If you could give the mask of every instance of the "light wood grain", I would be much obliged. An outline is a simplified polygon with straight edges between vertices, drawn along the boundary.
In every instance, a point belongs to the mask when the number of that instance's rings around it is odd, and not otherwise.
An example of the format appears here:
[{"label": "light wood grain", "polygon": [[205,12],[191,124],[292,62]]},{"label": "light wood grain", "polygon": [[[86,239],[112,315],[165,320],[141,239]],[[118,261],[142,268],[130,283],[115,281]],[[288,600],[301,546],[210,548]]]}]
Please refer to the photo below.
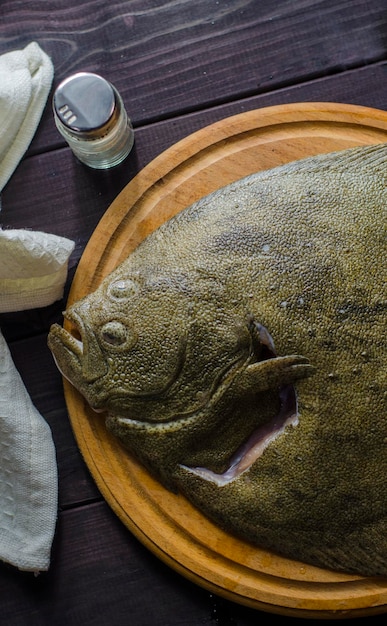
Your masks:
[{"label": "light wood grain", "polygon": [[[183,498],[166,491],[105,431],[103,416],[92,412],[71,385],[65,383],[66,402],[79,447],[99,488],[111,507],[129,529],[153,552],[177,571],[200,585],[231,600],[259,609],[291,616],[326,618],[354,617],[381,613],[386,609],[387,580],[349,576],[323,570],[279,557],[225,534],[207,520]],[[387,141],[387,113],[362,107],[317,103],[278,106],[246,113],[222,120],[182,140],[151,162],[118,196],[102,219],[85,250],[74,279],[69,299],[71,303],[88,293],[153,230],[170,217],[207,193],[245,175],[313,154]]]}]

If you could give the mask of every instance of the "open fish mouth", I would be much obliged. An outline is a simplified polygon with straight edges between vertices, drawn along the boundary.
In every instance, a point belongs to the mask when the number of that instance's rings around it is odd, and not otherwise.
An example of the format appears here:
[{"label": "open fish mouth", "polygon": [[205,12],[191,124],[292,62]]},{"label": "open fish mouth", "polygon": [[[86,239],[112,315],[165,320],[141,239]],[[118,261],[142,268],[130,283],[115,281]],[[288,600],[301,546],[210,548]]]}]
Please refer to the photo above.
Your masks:
[{"label": "open fish mouth", "polygon": [[[87,384],[92,383],[101,378],[107,373],[108,368],[97,340],[92,333],[87,330],[85,325],[82,320],[74,311],[69,310],[63,313],[65,318],[71,325],[71,333],[57,324],[52,325],[48,338],[48,344],[53,354],[54,359],[63,376],[67,379],[79,390],[83,383]],[[92,360],[87,356],[93,354]]]},{"label": "open fish mouth", "polygon": [[64,377],[74,384],[74,378],[82,371],[83,345],[82,340],[78,339],[57,324],[53,324],[48,335],[48,344],[57,367]]},{"label": "open fish mouth", "polygon": [[59,327],[61,331],[61,336],[63,341],[63,345],[67,350],[71,351],[72,355],[77,358],[80,365],[82,360],[84,351],[83,340],[75,337],[75,336],[64,329]]}]

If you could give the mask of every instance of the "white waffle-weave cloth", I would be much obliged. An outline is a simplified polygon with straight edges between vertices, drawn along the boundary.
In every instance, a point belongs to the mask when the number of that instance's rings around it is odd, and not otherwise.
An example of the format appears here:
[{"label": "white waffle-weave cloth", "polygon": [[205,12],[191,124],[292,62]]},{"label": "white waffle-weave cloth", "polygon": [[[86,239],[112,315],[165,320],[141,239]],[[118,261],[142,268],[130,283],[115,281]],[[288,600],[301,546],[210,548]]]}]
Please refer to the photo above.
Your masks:
[{"label": "white waffle-weave cloth", "polygon": [[8,181],[28,147],[34,135],[40,120],[51,86],[54,72],[51,60],[36,42],[32,42],[22,50],[11,51],[0,56],[0,192]]},{"label": "white waffle-weave cloth", "polygon": [[[58,485],[56,453],[50,427],[33,404],[21,377],[14,364],[9,348],[0,331],[0,559],[20,569],[37,573],[49,569],[57,516]],[[0,312],[9,312],[46,306],[62,298],[68,269],[68,259],[75,245],[72,241],[55,235],[25,230],[0,230]],[[0,55],[0,192],[8,181],[25,153],[38,126],[52,84],[53,68],[51,61],[35,41],[22,49]]]},{"label": "white waffle-weave cloth", "polygon": [[33,404],[13,361],[8,347],[0,331],[0,558],[22,570],[37,572],[48,570],[50,562],[51,550],[57,518],[57,469],[55,449],[49,427]]},{"label": "white waffle-weave cloth", "polygon": [[[20,569],[37,572],[48,570],[57,514],[57,470],[55,448],[50,428],[35,407],[14,364],[6,343],[0,331],[0,559],[12,564]],[[0,312],[10,312],[46,306],[62,298],[67,274],[69,257],[74,247],[74,242],[62,237],[42,232],[19,230],[0,230]]]}]

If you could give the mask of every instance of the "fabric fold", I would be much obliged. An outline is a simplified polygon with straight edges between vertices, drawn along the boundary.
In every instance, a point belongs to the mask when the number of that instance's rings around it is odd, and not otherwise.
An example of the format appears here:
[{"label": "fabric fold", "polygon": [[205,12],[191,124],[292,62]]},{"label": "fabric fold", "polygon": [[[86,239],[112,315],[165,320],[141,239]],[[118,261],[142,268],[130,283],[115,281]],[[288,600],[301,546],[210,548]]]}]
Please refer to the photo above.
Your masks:
[{"label": "fabric fold", "polygon": [[55,449],[50,428],[32,403],[22,380],[14,364],[8,347],[0,331],[0,520],[0,558],[22,570],[38,572],[47,570],[50,562],[50,555],[57,515],[57,471]]},{"label": "fabric fold", "polygon": [[[21,377],[15,367],[8,347],[0,330],[0,559],[21,569],[37,573],[49,569],[52,543],[56,526],[58,499],[58,480],[55,448],[50,427],[33,404]],[[11,312],[47,306],[62,298],[68,270],[68,261],[75,243],[60,236],[27,230],[4,230],[0,229],[0,312]],[[44,109],[53,79],[53,67],[50,59],[35,41],[23,49],[0,55],[0,192],[8,181],[31,142]]]},{"label": "fabric fold", "polygon": [[0,230],[0,312],[10,312],[42,307],[46,306],[62,298],[64,286],[67,277],[68,259],[74,247],[74,242],[66,238],[37,231],[30,231],[21,229],[13,230]]},{"label": "fabric fold", "polygon": [[40,120],[51,86],[54,72],[51,60],[36,42],[32,42],[22,50],[13,51],[0,56],[0,192],[8,181],[28,147],[34,135]]},{"label": "fabric fold", "polygon": [[[15,367],[8,347],[0,330],[0,559],[24,570],[37,572],[49,569],[51,546],[54,534],[57,514],[57,470],[55,449],[49,426],[34,406],[20,376]],[[36,231],[0,229],[0,312],[9,312],[42,307],[53,303],[62,297],[67,274],[69,257],[74,247],[74,242],[62,237]]]}]

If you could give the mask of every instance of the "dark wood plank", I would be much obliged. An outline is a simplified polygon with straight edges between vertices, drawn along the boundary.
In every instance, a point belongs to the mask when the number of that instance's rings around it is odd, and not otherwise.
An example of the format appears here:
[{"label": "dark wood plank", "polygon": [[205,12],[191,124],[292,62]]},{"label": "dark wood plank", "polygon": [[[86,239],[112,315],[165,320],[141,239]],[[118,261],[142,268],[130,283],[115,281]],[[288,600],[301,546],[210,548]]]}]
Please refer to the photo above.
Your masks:
[{"label": "dark wood plank", "polygon": [[[278,1],[240,0],[233,2],[199,0],[195,2],[151,0],[76,1],[40,0],[28,4],[11,0],[3,0],[0,7],[1,28],[0,53],[22,47],[35,39],[52,58],[55,69],[55,84],[72,72],[82,70],[99,72],[114,83],[123,95],[129,113],[136,126],[239,98],[258,94],[386,59],[387,17],[384,0],[328,0]],[[32,145],[32,151],[42,151],[48,147],[63,144],[51,120],[51,111],[47,108],[41,128]]]},{"label": "dark wood plank", "polygon": [[27,228],[44,230],[72,238],[76,243],[76,249],[70,264],[70,270],[74,266],[91,234],[103,213],[118,193],[132,177],[161,152],[180,139],[192,132],[225,117],[257,108],[292,102],[311,101],[325,101],[349,103],[383,109],[387,108],[386,92],[387,62],[350,71],[338,76],[327,77],[262,95],[238,100],[231,103],[138,128],[135,133],[135,146],[125,163],[113,170],[96,172],[84,166],[73,157],[69,148],[58,149],[44,154],[26,158],[19,166],[2,193],[2,210],[0,214],[0,223],[4,227]]}]

